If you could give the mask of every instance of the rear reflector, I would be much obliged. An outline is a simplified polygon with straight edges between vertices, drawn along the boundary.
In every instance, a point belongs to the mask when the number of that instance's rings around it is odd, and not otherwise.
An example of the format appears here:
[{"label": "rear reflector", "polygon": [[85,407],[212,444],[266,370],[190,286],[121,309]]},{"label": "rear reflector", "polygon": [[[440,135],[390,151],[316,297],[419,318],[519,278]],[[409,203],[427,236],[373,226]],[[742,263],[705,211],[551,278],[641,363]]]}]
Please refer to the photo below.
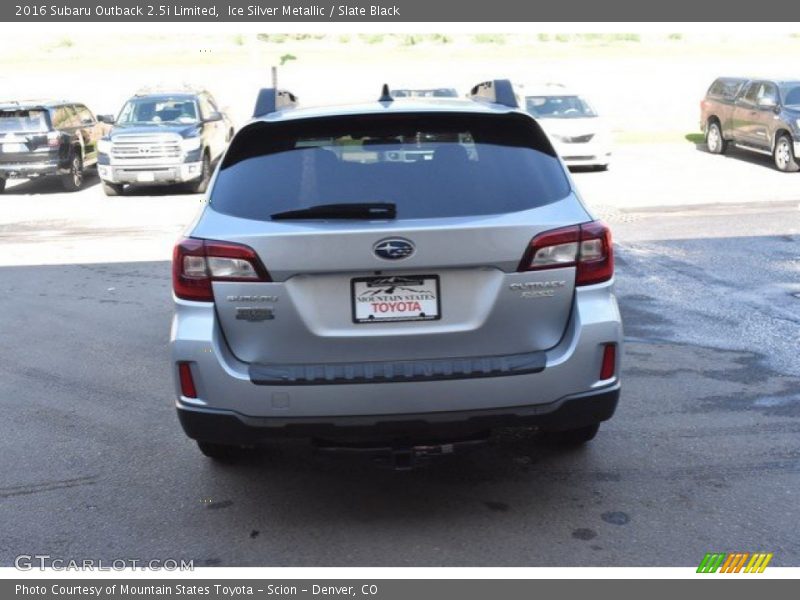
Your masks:
[{"label": "rear reflector", "polygon": [[538,235],[530,242],[517,271],[528,271],[569,267],[576,267],[576,285],[588,285],[608,281],[613,275],[613,249],[610,228],[598,221],[581,225],[552,230]]},{"label": "rear reflector", "polygon": [[616,356],[616,344],[606,344],[604,347],[602,363],[599,380],[605,380],[610,379],[615,376]]},{"label": "rear reflector", "polygon": [[186,362],[179,362],[178,367],[181,392],[181,395],[188,398],[198,398],[191,371],[190,364]]},{"label": "rear reflector", "polygon": [[254,250],[244,245],[226,242],[188,238],[178,243],[174,248],[173,259],[173,291],[178,298],[197,301],[213,301],[212,281],[271,281],[269,275]]}]

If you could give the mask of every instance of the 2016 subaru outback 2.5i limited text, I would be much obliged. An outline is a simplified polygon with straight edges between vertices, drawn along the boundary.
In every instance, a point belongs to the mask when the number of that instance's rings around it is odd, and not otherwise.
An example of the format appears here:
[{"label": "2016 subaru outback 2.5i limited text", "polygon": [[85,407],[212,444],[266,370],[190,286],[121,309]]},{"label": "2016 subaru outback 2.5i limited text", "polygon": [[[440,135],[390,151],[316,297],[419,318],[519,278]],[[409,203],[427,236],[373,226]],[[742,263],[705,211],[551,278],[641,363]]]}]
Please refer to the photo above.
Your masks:
[{"label": "2016 subaru outback 2.5i limited text", "polygon": [[[171,334],[179,418],[185,431],[209,457],[228,459],[242,447],[280,436],[307,437],[339,443],[389,441],[394,448],[467,439],[497,427],[532,425],[565,442],[580,443],[593,438],[600,422],[611,417],[618,401],[621,322],[614,291],[611,232],[588,213],[542,129],[531,116],[518,109],[510,81],[499,80],[474,87],[470,99],[393,100],[386,85],[379,101],[370,104],[318,109],[298,109],[290,93],[262,89],[253,119],[234,138],[212,182],[207,206],[175,249],[173,267],[175,311]],[[410,162],[387,159],[392,152],[409,150]]]}]

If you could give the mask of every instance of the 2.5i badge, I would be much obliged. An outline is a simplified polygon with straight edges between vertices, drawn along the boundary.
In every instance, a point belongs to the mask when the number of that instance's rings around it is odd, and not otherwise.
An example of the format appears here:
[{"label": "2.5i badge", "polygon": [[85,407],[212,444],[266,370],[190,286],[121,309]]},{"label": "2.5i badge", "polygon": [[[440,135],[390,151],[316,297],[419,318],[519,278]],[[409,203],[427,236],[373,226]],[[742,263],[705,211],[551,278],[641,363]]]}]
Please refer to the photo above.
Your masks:
[{"label": "2.5i badge", "polygon": [[272,308],[256,307],[237,307],[235,310],[235,318],[238,320],[243,320],[251,322],[256,322],[274,319],[274,314]]}]

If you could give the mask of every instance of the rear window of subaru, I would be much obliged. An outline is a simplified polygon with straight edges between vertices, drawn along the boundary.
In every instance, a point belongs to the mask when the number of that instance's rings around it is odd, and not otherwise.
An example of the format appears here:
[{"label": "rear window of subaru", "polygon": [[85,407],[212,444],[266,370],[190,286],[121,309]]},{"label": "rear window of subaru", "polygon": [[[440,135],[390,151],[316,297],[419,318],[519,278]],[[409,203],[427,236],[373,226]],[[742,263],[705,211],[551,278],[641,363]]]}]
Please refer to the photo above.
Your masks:
[{"label": "rear window of subaru", "polygon": [[251,123],[236,136],[223,161],[209,202],[217,212],[250,219],[268,220],[271,214],[325,204],[386,202],[395,204],[398,220],[499,214],[527,210],[562,199],[570,193],[570,184],[553,149],[540,127],[526,116],[513,113],[500,115],[401,113]]}]

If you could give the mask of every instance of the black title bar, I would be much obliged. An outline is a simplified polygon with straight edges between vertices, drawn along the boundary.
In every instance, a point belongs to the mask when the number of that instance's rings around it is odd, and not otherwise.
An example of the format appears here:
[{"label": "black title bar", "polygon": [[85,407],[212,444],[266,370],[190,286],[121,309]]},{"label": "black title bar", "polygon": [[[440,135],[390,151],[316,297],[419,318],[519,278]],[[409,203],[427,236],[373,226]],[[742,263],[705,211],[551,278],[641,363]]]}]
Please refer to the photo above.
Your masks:
[{"label": "black title bar", "polygon": [[347,3],[301,0],[288,1],[272,0],[182,0],[172,1],[156,0],[148,2],[121,0],[13,1],[0,3],[0,22],[260,22],[266,23],[311,22],[496,22],[733,22],[774,21],[778,18],[784,23],[800,21],[800,2],[780,2],[776,0],[761,0],[758,11],[738,0],[700,2],[685,0],[665,2],[654,0],[573,0],[569,2],[553,2],[549,0],[401,0],[351,0]]}]

